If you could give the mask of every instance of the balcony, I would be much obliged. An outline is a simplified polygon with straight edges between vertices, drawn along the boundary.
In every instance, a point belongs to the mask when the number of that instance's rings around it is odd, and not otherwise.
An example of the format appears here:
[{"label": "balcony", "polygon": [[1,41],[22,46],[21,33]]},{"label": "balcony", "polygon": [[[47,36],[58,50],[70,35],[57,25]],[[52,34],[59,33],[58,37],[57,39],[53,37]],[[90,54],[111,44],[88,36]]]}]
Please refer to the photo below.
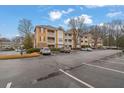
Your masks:
[{"label": "balcony", "polygon": [[65,41],[65,45],[72,45],[72,42],[69,42]]},{"label": "balcony", "polygon": [[65,39],[72,39],[72,36],[65,36]]},{"label": "balcony", "polygon": [[55,44],[55,40],[48,40],[48,44]]},{"label": "balcony", "polygon": [[55,33],[53,33],[49,32],[48,35],[48,37],[55,37]]}]

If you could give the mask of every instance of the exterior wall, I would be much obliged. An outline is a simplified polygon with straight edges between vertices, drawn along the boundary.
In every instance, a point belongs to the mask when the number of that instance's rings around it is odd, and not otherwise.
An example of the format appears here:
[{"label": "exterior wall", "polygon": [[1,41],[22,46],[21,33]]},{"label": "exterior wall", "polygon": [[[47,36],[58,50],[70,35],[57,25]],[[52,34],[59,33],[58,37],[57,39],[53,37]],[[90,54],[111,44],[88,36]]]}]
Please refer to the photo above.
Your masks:
[{"label": "exterior wall", "polygon": [[35,32],[35,42],[34,40],[35,44],[34,46],[36,47],[34,48],[39,48],[40,46],[40,38],[41,28],[40,27],[36,27]]},{"label": "exterior wall", "polygon": [[[84,35],[81,37],[81,46],[87,46],[94,47],[94,41],[91,34],[88,33]],[[98,38],[97,43],[97,47],[102,47],[103,45],[102,39],[100,38]]]},{"label": "exterior wall", "polygon": [[81,39],[81,46],[86,45],[92,46],[92,38],[91,34],[86,34],[82,36]]},{"label": "exterior wall", "polygon": [[56,48],[56,30],[46,29],[47,30],[46,37],[46,41],[47,45],[51,48]]},{"label": "exterior wall", "polygon": [[61,30],[57,30],[56,33],[56,48],[62,48],[64,45],[64,38],[63,40],[64,36],[63,38],[64,33],[65,32]]},{"label": "exterior wall", "polygon": [[1,42],[0,44],[0,48],[3,49],[10,48],[14,48],[14,42]]},{"label": "exterior wall", "polygon": [[53,47],[51,48],[56,47],[56,30],[53,30],[40,27],[36,27],[35,32],[34,46],[36,48],[49,47]]},{"label": "exterior wall", "polygon": [[34,42],[34,46],[35,48],[39,48],[47,46],[46,41],[46,37],[45,39],[46,33],[45,29],[38,27],[36,27],[35,31]]},{"label": "exterior wall", "polygon": [[99,38],[97,42],[97,48],[102,47],[103,47],[103,42],[101,38]]},{"label": "exterior wall", "polygon": [[65,33],[65,37],[64,35],[65,39],[64,43],[65,42],[64,44],[66,48],[67,47],[73,48],[73,37],[72,33]]},{"label": "exterior wall", "polygon": [[77,46],[77,48],[81,48],[81,37],[78,37]]}]

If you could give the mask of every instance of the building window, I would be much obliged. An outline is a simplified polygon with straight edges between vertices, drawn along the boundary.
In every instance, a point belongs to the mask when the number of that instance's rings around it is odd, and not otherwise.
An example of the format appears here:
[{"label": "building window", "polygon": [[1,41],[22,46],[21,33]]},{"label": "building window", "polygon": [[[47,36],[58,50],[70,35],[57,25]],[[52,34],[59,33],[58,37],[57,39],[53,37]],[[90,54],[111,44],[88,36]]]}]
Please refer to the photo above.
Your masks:
[{"label": "building window", "polygon": [[67,42],[67,39],[65,39],[65,42]]},{"label": "building window", "polygon": [[84,37],[87,38],[87,36]]},{"label": "building window", "polygon": [[87,41],[84,42],[87,43]]},{"label": "building window", "polygon": [[69,43],[70,42],[73,40],[69,39]]},{"label": "building window", "polygon": [[72,36],[70,33],[69,36]]},{"label": "building window", "polygon": [[59,38],[59,42],[62,42],[63,41],[62,38]]}]

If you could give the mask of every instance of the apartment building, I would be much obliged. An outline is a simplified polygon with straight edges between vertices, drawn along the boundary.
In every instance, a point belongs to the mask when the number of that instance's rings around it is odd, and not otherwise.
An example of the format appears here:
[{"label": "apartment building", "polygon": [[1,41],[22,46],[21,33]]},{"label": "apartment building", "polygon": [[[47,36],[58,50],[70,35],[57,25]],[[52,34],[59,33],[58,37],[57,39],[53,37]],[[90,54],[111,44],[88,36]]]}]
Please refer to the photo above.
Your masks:
[{"label": "apartment building", "polygon": [[68,31],[63,34],[65,34],[64,41],[65,39],[64,47],[68,47],[73,48],[73,35],[71,31]]},{"label": "apartment building", "polygon": [[40,26],[36,26],[34,32],[35,32],[34,35],[35,33],[34,38],[34,47],[37,48],[47,47],[54,48],[59,48],[64,47],[64,31],[61,29],[56,28],[48,25],[38,25]]},{"label": "apartment building", "polygon": [[[67,47],[74,48],[74,44],[73,31],[71,30],[69,30],[65,32],[65,45],[64,43],[65,47]],[[81,47],[80,44],[80,36],[76,39],[78,39],[77,42],[77,46],[75,47],[79,48]]]},{"label": "apartment building", "polygon": [[[90,32],[86,32],[82,34],[81,37],[81,47],[85,46],[89,46],[93,48],[94,48],[95,40],[94,41],[93,36]],[[103,46],[103,42],[101,38],[99,36],[96,43],[96,48],[102,47]]]},{"label": "apartment building", "polygon": [[[35,32],[34,35],[34,47],[37,48],[47,47],[54,48],[58,48],[67,47],[74,48],[73,32],[71,30],[65,31],[62,29],[54,27],[47,25],[38,25],[37,27],[36,25],[34,32]],[[77,48],[82,48],[80,47],[87,46],[94,47],[95,41],[93,38],[93,36],[90,32],[86,32],[81,34],[80,34],[79,38],[78,36]],[[103,43],[101,38],[99,37],[97,40],[96,48],[104,46],[103,45]]]},{"label": "apartment building", "polygon": [[81,36],[81,47],[86,46],[93,46],[94,45],[92,37],[92,35],[88,33],[83,33]]},{"label": "apartment building", "polygon": [[12,42],[0,42],[0,50],[3,49],[7,49],[14,48],[14,43]]}]

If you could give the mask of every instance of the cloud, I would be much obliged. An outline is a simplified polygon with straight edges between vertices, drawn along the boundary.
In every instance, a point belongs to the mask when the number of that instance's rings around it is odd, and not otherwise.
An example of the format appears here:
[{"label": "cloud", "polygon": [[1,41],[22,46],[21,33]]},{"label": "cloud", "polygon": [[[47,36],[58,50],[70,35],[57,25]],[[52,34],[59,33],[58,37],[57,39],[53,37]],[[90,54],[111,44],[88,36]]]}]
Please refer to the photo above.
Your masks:
[{"label": "cloud", "polygon": [[99,23],[101,24],[97,24],[100,26],[104,26],[104,23]]},{"label": "cloud", "polygon": [[84,14],[83,14],[79,17],[84,17],[85,20],[84,21],[85,24],[92,24],[93,20],[92,22],[91,16]]},{"label": "cloud", "polygon": [[16,37],[19,37],[21,35],[17,34],[16,33]]},{"label": "cloud", "polygon": [[75,10],[71,8],[70,7],[67,11],[63,10],[62,11],[63,14],[68,14],[74,11]]},{"label": "cloud", "polygon": [[70,19],[69,17],[68,19],[64,20],[64,23],[67,24],[69,23]]},{"label": "cloud", "polygon": [[93,8],[104,7],[106,5],[85,5],[86,8]]},{"label": "cloud", "polygon": [[49,14],[50,19],[54,21],[55,20],[57,20],[61,18],[62,14],[62,12],[58,11],[51,11]]},{"label": "cloud", "polygon": [[60,11],[58,10],[50,11],[49,14],[50,19],[53,21],[54,21],[59,19],[63,16],[61,15],[68,14],[74,11],[74,9],[70,8],[69,9],[65,11],[65,10]]},{"label": "cloud", "polygon": [[[92,17],[86,14],[83,14],[81,15],[73,18],[75,19],[80,18],[84,18],[85,20],[84,19],[84,24],[92,24],[93,22],[92,18],[91,20]],[[69,18],[63,21],[65,22],[63,23],[68,24],[71,18]]]},{"label": "cloud", "polygon": [[80,7],[81,10],[83,10],[83,7]]},{"label": "cloud", "polygon": [[122,16],[124,14],[120,11],[118,12],[111,12],[106,14],[107,17],[111,17]]}]

